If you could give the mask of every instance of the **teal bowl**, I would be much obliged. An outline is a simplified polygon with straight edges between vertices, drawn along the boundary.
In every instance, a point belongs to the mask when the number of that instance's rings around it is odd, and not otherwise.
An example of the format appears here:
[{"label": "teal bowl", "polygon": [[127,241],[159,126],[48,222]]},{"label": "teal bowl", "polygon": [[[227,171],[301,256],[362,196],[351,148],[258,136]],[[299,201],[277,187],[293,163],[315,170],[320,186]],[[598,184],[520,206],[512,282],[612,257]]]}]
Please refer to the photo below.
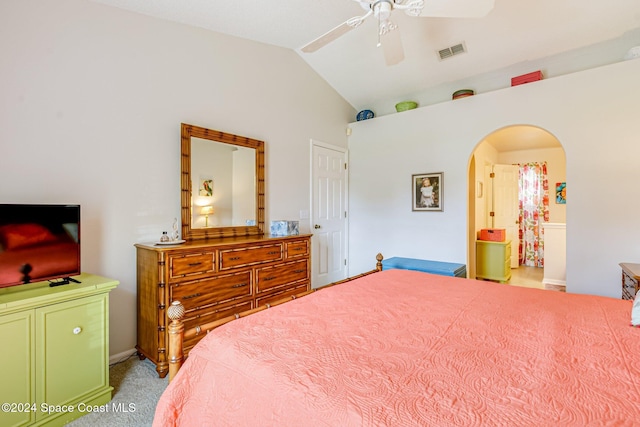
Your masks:
[{"label": "teal bowl", "polygon": [[396,104],[395,107],[397,112],[401,112],[417,108],[418,104],[416,102],[410,101],[406,101]]}]

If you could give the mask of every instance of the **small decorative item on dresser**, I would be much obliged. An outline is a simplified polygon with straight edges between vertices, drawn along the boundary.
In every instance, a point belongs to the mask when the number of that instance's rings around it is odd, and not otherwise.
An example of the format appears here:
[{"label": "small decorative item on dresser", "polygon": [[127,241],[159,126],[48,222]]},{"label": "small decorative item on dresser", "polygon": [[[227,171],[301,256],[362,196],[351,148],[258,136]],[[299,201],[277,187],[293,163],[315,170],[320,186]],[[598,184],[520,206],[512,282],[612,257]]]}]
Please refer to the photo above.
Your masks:
[{"label": "small decorative item on dresser", "polygon": [[280,236],[299,235],[299,221],[294,221],[278,220],[276,221],[271,221],[270,230],[270,234],[273,236]]},{"label": "small decorative item on dresser", "polygon": [[180,240],[180,237],[178,229],[178,222],[177,218],[174,218],[173,227],[172,225],[173,231],[171,236],[171,240],[173,241],[177,241]]},{"label": "small decorative item on dresser", "polygon": [[395,106],[397,112],[401,112],[417,108],[418,104],[416,102],[412,101],[405,101],[403,102],[397,103]]},{"label": "small decorative item on dresser", "polygon": [[374,118],[375,115],[373,111],[366,109],[361,111],[357,114],[356,119],[357,121],[361,121],[369,119]]},{"label": "small decorative item on dresser", "polygon": [[455,91],[452,95],[453,100],[470,96],[474,96],[474,90],[470,89],[463,89]]}]

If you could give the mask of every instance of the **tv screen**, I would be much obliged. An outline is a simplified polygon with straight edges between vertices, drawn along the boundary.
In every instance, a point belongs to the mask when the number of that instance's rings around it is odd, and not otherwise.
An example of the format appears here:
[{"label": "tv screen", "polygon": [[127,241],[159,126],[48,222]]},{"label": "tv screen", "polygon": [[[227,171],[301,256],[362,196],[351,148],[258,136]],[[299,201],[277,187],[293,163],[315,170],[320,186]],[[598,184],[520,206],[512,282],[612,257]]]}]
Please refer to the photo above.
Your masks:
[{"label": "tv screen", "polygon": [[80,274],[80,205],[30,204],[0,204],[0,288],[40,281],[64,278]]}]

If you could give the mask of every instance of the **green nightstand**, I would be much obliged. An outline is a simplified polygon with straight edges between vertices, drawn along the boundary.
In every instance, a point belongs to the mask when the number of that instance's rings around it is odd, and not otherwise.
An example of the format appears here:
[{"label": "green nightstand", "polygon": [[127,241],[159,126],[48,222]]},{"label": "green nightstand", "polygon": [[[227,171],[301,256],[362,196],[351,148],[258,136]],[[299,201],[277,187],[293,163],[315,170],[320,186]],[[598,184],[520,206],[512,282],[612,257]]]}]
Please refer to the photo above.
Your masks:
[{"label": "green nightstand", "polygon": [[511,241],[502,242],[490,241],[484,241],[476,240],[476,279],[485,279],[497,281],[504,283],[508,281],[511,277]]}]

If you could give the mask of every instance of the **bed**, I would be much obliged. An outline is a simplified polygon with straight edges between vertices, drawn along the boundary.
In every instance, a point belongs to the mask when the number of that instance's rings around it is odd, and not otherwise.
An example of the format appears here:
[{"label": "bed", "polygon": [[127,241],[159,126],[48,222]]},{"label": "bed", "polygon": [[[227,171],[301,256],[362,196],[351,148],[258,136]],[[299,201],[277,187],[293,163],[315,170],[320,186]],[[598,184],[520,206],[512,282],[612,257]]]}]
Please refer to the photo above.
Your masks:
[{"label": "bed", "polygon": [[[153,426],[475,426],[640,426],[640,328],[630,327],[631,301],[534,289],[405,270],[385,270],[317,291],[308,295],[234,320],[210,331],[191,351],[187,360],[174,377],[157,405]],[[179,331],[179,314],[173,320],[174,331]]]}]

